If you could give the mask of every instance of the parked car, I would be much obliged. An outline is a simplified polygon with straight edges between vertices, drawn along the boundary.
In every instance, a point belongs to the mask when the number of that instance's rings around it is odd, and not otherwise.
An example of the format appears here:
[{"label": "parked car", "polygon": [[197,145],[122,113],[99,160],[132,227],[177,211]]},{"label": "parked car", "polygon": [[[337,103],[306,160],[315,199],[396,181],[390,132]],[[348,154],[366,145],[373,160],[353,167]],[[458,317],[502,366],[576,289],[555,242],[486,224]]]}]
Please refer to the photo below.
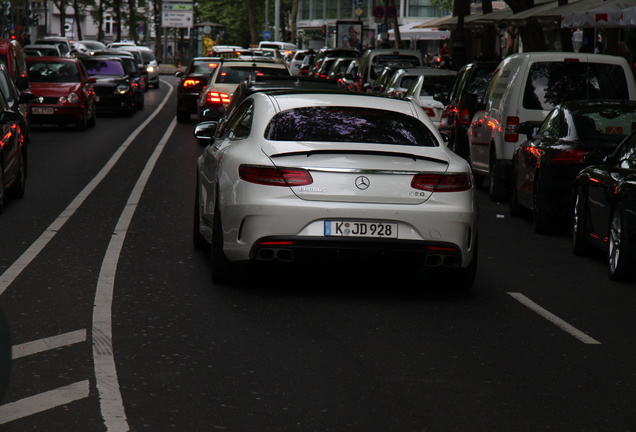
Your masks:
[{"label": "parked car", "polygon": [[481,108],[472,119],[468,134],[470,163],[478,183],[488,178],[490,200],[505,201],[508,196],[513,152],[523,140],[516,130],[518,124],[528,121],[540,125],[548,114],[557,104],[574,100],[599,99],[636,99],[636,83],[630,66],[623,57],[609,55],[563,52],[533,52],[512,55],[502,61],[493,75],[485,94]]},{"label": "parked car", "polygon": [[499,62],[492,61],[490,62],[475,62],[464,66],[459,70],[453,87],[447,99],[441,101],[444,106],[439,123],[439,130],[449,136],[449,147],[457,154],[467,159],[469,155],[467,132],[470,122],[477,110],[478,100],[484,93]]},{"label": "parked car", "polygon": [[116,48],[118,49],[133,52],[138,52],[142,60],[140,67],[146,68],[147,76],[147,85],[158,89],[160,85],[159,66],[158,61],[155,56],[153,51],[150,48],[142,46],[126,45],[121,45]]},{"label": "parked car", "polygon": [[56,45],[39,44],[25,45],[23,49],[26,57],[38,57],[45,56],[50,57],[61,56],[59,49]]},{"label": "parked car", "polygon": [[552,110],[536,133],[532,122],[523,123],[517,127],[520,134],[528,134],[528,139],[519,146],[513,154],[512,163],[511,191],[509,201],[511,215],[520,215],[525,210],[532,210],[534,228],[537,233],[548,233],[558,226],[567,224],[572,213],[572,188],[577,175],[586,165],[586,156],[591,152],[604,155],[610,155],[623,139],[636,128],[636,101],[612,100],[597,100],[593,101],[574,101],[558,105]]},{"label": "parked car", "polygon": [[338,85],[339,87],[350,91],[354,91],[354,78],[357,73],[358,68],[359,64],[359,60],[353,60],[349,65],[345,73],[342,77],[338,79]]},{"label": "parked car", "polygon": [[76,42],[83,44],[83,45],[88,48],[89,52],[90,55],[94,55],[95,52],[100,51],[104,51],[108,49],[106,45],[106,44],[103,43],[95,40],[81,40]]},{"label": "parked car", "polygon": [[337,58],[335,62],[333,62],[326,75],[326,79],[338,81],[339,79],[343,78],[349,67],[352,62],[357,61],[357,58],[345,58],[341,57]]},{"label": "parked car", "polygon": [[286,65],[278,63],[268,62],[255,62],[236,60],[230,60],[222,63],[214,70],[210,76],[208,84],[204,90],[200,94],[197,104],[197,116],[199,121],[214,119],[220,119],[224,114],[234,92],[240,83],[248,77],[252,78],[258,75],[278,75],[291,76],[289,70]]},{"label": "parked car", "polygon": [[98,111],[106,111],[131,116],[137,111],[135,94],[135,90],[132,79],[125,69],[122,59],[114,56],[109,57],[103,56],[92,56],[83,58],[81,60],[90,76],[96,80],[93,86],[95,92],[97,96],[97,102],[96,106]]},{"label": "parked car", "polygon": [[290,62],[289,66],[291,74],[295,76],[301,76],[300,69],[304,59],[307,54],[315,53],[313,50],[297,50],[294,54]]},{"label": "parked car", "polygon": [[209,57],[194,57],[185,71],[178,72],[174,75],[180,79],[177,88],[177,121],[182,122],[186,122],[190,120],[192,114],[197,114],[197,105],[198,99],[201,93],[207,86],[210,75],[220,63],[220,59],[213,59]]},{"label": "parked car", "polygon": [[10,108],[9,104],[0,91],[0,130],[1,134],[0,139],[0,213],[4,208],[5,201],[8,196],[19,198],[23,197],[25,192],[27,172],[26,157],[26,143],[24,139],[22,127],[18,127],[22,120],[20,113],[15,111]]},{"label": "parked car", "polygon": [[309,73],[315,62],[315,59],[316,55],[314,54],[307,54],[304,58],[300,67],[300,76],[309,76]]},{"label": "parked car", "polygon": [[572,242],[573,252],[578,255],[585,255],[595,248],[605,252],[609,277],[614,280],[633,280],[636,267],[636,133],[632,132],[616,149],[610,156],[604,157],[600,154],[587,160],[593,164],[583,169],[576,178],[574,185],[574,199],[572,223]]},{"label": "parked car", "polygon": [[237,276],[235,267],[238,263],[267,262],[319,262],[323,265],[342,265],[348,258],[373,260],[382,258],[401,265],[427,268],[433,277],[441,277],[448,289],[469,290],[473,284],[477,263],[477,214],[469,164],[449,150],[424,112],[411,102],[350,93],[306,93],[273,91],[255,93],[247,97],[229,118],[222,134],[215,139],[216,122],[201,123],[195,127],[195,136],[210,142],[198,160],[194,225],[194,245],[199,248],[211,248],[212,280],[222,284]]},{"label": "parked car", "polygon": [[21,46],[17,41],[9,39],[0,39],[0,61],[6,65],[8,73],[19,91],[26,90],[29,86],[27,74],[27,69],[25,59],[26,57]]},{"label": "parked car", "polygon": [[427,68],[422,75],[416,76],[407,74],[401,75],[402,83],[396,87],[391,81],[388,85],[385,91],[390,94],[401,94],[402,90],[402,85],[407,85],[412,81],[411,85],[404,94],[404,98],[412,100],[420,106],[426,112],[437,127],[439,124],[444,107],[444,103],[441,101],[448,97],[456,78],[456,72],[451,70],[431,68]]},{"label": "parked car", "polygon": [[26,59],[31,91],[35,97],[41,98],[41,103],[33,103],[31,110],[31,124],[55,124],[63,126],[72,123],[79,131],[96,125],[96,97],[93,86],[96,82],[95,78],[89,76],[81,61],[75,58],[51,57],[32,57]]},{"label": "parked car", "polygon": [[130,81],[133,89],[136,109],[139,110],[143,109],[145,105],[145,76],[139,68],[138,64],[134,56],[130,52],[113,50],[106,54],[98,54],[94,55],[95,58],[104,57],[116,57],[121,59],[124,67],[124,70]]},{"label": "parked car", "polygon": [[[0,63],[0,90],[10,110],[19,114],[20,118],[19,124],[24,141],[24,145],[30,143],[30,129],[31,107],[31,103],[37,100],[30,90],[23,90],[21,93],[16,87],[11,77],[5,64]],[[27,146],[24,150],[25,166],[27,159]]]},{"label": "parked car", "polygon": [[369,92],[373,86],[379,74],[385,67],[389,67],[393,69],[422,67],[424,64],[422,55],[419,51],[399,49],[369,49],[364,52],[360,58],[359,68],[354,81],[354,90],[360,92]]}]

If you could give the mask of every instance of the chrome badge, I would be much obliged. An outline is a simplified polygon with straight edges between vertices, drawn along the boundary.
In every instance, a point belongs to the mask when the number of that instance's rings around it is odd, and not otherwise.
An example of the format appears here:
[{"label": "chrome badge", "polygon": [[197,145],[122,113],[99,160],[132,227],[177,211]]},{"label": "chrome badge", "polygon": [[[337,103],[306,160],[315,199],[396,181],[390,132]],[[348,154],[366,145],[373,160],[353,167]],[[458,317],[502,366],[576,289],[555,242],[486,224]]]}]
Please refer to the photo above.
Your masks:
[{"label": "chrome badge", "polygon": [[361,190],[365,190],[369,188],[370,184],[370,182],[368,178],[364,176],[360,176],[356,178],[355,183],[356,187]]}]

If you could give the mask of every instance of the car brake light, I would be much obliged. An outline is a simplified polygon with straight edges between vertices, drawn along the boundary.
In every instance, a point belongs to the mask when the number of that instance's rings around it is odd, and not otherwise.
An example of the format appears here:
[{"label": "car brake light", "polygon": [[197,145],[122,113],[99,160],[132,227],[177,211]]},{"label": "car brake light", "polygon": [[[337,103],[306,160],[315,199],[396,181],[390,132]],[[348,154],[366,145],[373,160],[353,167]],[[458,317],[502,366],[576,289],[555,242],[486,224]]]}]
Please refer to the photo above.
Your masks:
[{"label": "car brake light", "polygon": [[472,186],[472,178],[470,173],[462,173],[460,174],[418,174],[413,177],[411,184],[411,188],[432,192],[457,192],[469,190]]},{"label": "car brake light", "polygon": [[192,87],[198,85],[201,81],[197,79],[185,79],[183,83],[183,87]]},{"label": "car brake light", "polygon": [[252,183],[264,185],[277,186],[299,186],[308,185],[313,183],[313,179],[309,171],[303,169],[283,168],[260,167],[260,166],[241,165],[239,168],[239,175],[242,180]]},{"label": "car brake light", "polygon": [[582,163],[586,152],[585,150],[560,150],[550,158],[550,163],[571,164],[577,164]]},{"label": "car brake light", "polygon": [[516,128],[519,124],[519,117],[507,117],[505,127],[504,141],[509,142],[517,142],[519,136],[517,132]]},{"label": "car brake light", "polygon": [[469,125],[471,121],[471,119],[469,111],[467,108],[461,108],[459,111],[459,123],[463,125]]},{"label": "car brake light", "polygon": [[211,103],[230,103],[231,98],[228,94],[216,92],[211,92],[211,91],[206,93],[206,100]]},{"label": "car brake light", "polygon": [[425,107],[423,106],[422,108],[429,117],[435,117],[435,113],[433,109],[429,107]]}]

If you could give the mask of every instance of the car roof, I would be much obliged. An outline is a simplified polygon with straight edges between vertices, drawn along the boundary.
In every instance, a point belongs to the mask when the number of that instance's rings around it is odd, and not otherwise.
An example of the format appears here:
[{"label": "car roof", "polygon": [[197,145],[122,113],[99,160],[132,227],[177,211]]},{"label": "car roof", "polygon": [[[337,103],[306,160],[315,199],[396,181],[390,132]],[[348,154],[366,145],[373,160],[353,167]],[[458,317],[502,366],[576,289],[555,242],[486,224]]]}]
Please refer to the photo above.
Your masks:
[{"label": "car roof", "polygon": [[272,67],[284,69],[288,68],[284,64],[275,62],[256,60],[258,61],[246,59],[244,60],[236,59],[231,59],[233,60],[224,61],[220,64],[225,67],[227,66],[238,67],[250,67],[254,66],[259,67]]},{"label": "car roof", "polygon": [[79,59],[71,57],[53,56],[44,56],[40,57],[30,57],[25,60],[28,62],[35,62],[50,61],[54,61],[72,63],[78,63]]}]

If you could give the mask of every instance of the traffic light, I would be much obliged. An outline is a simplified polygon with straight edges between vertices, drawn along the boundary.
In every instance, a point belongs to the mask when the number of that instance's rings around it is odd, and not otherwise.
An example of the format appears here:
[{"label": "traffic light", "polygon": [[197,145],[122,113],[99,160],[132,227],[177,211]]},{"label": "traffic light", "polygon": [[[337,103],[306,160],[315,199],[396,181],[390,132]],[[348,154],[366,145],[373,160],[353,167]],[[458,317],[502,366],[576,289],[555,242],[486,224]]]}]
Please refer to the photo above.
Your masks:
[{"label": "traffic light", "polygon": [[325,36],[326,36],[327,31],[327,27],[328,26],[324,25],[322,27],[322,35]]}]

